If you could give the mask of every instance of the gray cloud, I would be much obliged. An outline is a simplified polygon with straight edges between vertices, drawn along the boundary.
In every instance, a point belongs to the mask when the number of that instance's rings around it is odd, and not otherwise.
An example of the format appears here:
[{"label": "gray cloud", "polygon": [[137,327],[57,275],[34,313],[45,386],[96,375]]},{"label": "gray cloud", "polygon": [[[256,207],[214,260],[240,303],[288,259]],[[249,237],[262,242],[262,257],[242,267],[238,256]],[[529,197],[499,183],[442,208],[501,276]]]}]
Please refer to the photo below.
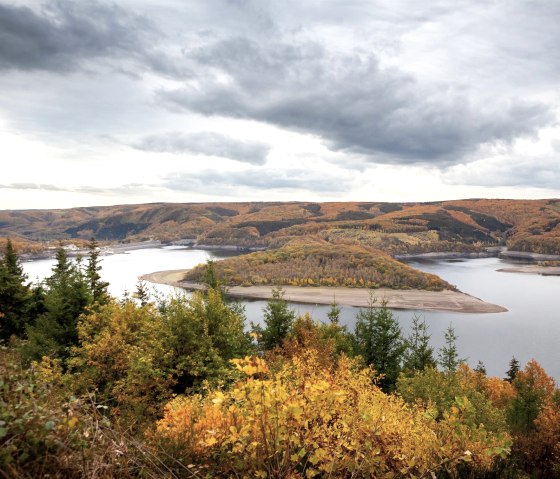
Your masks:
[{"label": "gray cloud", "polygon": [[132,58],[142,56],[146,62],[152,57],[144,50],[146,43],[145,36],[151,36],[152,28],[145,20],[115,5],[99,3],[95,1],[82,2],[60,1],[47,3],[42,8],[34,10],[29,7],[0,4],[0,69],[67,71],[76,68],[83,60],[102,57],[113,57],[126,55]]},{"label": "gray cloud", "polygon": [[8,184],[0,184],[0,189],[25,190],[33,190],[55,192],[82,193],[97,195],[116,194],[131,195],[148,192],[148,190],[158,186],[136,183],[125,184],[117,187],[107,187],[87,186],[65,187],[52,184],[32,183],[10,183]]},{"label": "gray cloud", "polygon": [[334,149],[367,155],[371,160],[382,163],[456,163],[485,143],[510,142],[520,136],[533,134],[541,127],[552,121],[553,116],[548,106],[541,103],[501,98],[472,100],[466,92],[448,85],[422,86],[412,76],[393,69],[382,68],[374,55],[358,54],[333,54],[317,43],[256,42],[248,38],[237,37],[217,42],[190,55],[198,64],[199,82],[174,90],[160,91],[159,96],[166,104],[210,116],[214,115],[257,120],[283,127],[320,136]]},{"label": "gray cloud", "polygon": [[28,190],[33,190],[56,191],[74,191],[69,189],[60,187],[52,184],[25,183],[11,183],[9,184],[0,184],[0,189]]},{"label": "gray cloud", "polygon": [[187,133],[175,132],[170,132],[161,134],[147,136],[133,146],[136,148],[147,151],[164,152],[179,154],[189,153],[228,158],[236,161],[259,165],[266,163],[268,151],[271,149],[263,143],[242,141],[218,133],[210,132]]},{"label": "gray cloud", "polygon": [[457,165],[444,172],[443,178],[446,183],[458,185],[471,185],[493,187],[511,186],[516,187],[532,187],[556,190],[560,184],[560,162],[554,156],[539,155],[531,158],[500,158],[489,160],[480,160],[471,165]]},{"label": "gray cloud", "polygon": [[225,172],[214,170],[205,170],[189,173],[176,173],[168,175],[165,179],[163,186],[169,189],[179,191],[192,191],[206,194],[210,191],[219,196],[239,192],[240,188],[247,188],[264,191],[271,190],[297,190],[316,191],[326,193],[335,193],[347,191],[350,187],[350,179],[328,174],[323,174],[302,169],[268,169],[263,171],[250,169],[249,170]]}]

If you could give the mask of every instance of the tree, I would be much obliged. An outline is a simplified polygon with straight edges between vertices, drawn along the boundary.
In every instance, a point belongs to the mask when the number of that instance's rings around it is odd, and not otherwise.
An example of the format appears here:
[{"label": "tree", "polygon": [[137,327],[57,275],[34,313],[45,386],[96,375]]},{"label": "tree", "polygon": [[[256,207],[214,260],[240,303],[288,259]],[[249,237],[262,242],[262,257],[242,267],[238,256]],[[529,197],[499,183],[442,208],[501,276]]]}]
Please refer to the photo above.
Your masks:
[{"label": "tree", "polygon": [[445,332],[445,345],[438,350],[438,363],[443,370],[448,373],[455,372],[459,364],[465,360],[459,359],[458,352],[456,345],[457,336],[456,336],[451,323]]},{"label": "tree", "polygon": [[381,307],[375,307],[376,299],[370,296],[370,303],[368,307],[359,311],[355,329],[356,347],[357,353],[362,356],[366,364],[373,365],[377,372],[382,375],[379,381],[380,387],[387,392],[393,391],[401,369],[401,365],[406,345],[399,325],[393,314],[387,307],[386,302],[381,303]]},{"label": "tree", "polygon": [[57,262],[52,270],[53,274],[45,280],[46,290],[44,301],[45,313],[38,317],[35,323],[27,328],[28,340],[22,351],[27,360],[38,360],[45,356],[56,358],[67,359],[70,353],[70,349],[78,344],[78,336],[77,325],[79,316],[86,312],[91,303],[92,297],[90,293],[88,280],[83,273],[80,262],[70,261],[63,247],[58,249],[56,257]]},{"label": "tree", "polygon": [[237,307],[226,304],[220,292],[209,288],[206,293],[196,292],[189,299],[182,295],[167,300],[164,308],[160,310],[163,317],[164,343],[167,350],[167,369],[172,375],[175,385],[175,392],[180,393],[201,387],[204,381],[218,382],[226,378],[231,366],[228,361],[252,353],[251,340],[244,330],[245,322]]},{"label": "tree", "polygon": [[206,263],[206,267],[203,278],[203,283],[207,285],[207,287],[214,290],[219,291],[220,287],[220,282],[217,277],[215,270],[215,260],[208,259]]},{"label": "tree", "polygon": [[332,302],[330,306],[331,306],[329,311],[327,312],[327,316],[332,324],[337,324],[339,321],[340,317],[341,309],[336,302],[335,298],[333,298],[333,304]]},{"label": "tree", "polygon": [[27,282],[27,276],[24,272],[18,257],[13,247],[12,241],[8,239],[6,245],[3,257],[0,261],[0,340],[8,341],[11,336],[22,337],[25,331],[25,326],[30,320],[28,315],[32,296],[32,292]]},{"label": "tree", "polygon": [[263,350],[271,350],[281,345],[283,340],[289,333],[292,329],[295,318],[295,312],[289,308],[287,301],[283,299],[284,293],[282,287],[272,288],[272,297],[268,302],[263,311],[265,327],[256,326],[252,327],[259,336],[259,344]]},{"label": "tree", "polygon": [[149,299],[150,295],[147,287],[145,281],[141,280],[138,280],[135,293],[134,292],[133,297],[139,301],[141,306],[145,306],[149,303]]},{"label": "tree", "polygon": [[510,359],[509,368],[507,372],[506,371],[506,376],[505,380],[511,383],[514,381],[520,369],[520,365],[518,360],[513,355],[511,361]]},{"label": "tree", "polygon": [[487,371],[485,366],[483,362],[479,360],[475,369],[474,370],[475,372],[485,376],[487,375]]},{"label": "tree", "polygon": [[100,253],[97,241],[92,237],[88,245],[89,255],[85,273],[90,291],[92,303],[100,305],[108,303],[109,297],[108,290],[109,283],[102,281],[99,273],[102,268],[100,264],[100,258],[99,260]]},{"label": "tree", "polygon": [[428,332],[428,328],[424,319],[414,313],[412,321],[412,331],[406,342],[407,349],[403,366],[404,370],[423,370],[429,367],[436,368],[436,362],[433,356],[434,350],[429,344],[431,336]]}]

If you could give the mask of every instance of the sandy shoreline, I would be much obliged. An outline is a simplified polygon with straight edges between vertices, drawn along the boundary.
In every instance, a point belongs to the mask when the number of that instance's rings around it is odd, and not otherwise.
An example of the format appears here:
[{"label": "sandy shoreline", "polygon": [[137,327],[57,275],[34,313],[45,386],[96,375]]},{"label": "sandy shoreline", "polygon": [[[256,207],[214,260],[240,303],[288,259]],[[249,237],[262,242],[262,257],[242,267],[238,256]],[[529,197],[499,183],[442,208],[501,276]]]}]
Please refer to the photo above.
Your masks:
[{"label": "sandy shoreline", "polygon": [[[379,301],[386,300],[390,308],[399,309],[425,310],[470,313],[496,313],[508,311],[507,309],[495,304],[488,303],[464,293],[452,291],[398,290],[380,288],[375,290],[375,296]],[[370,290],[361,288],[333,287],[305,287],[283,286],[285,293],[285,299],[295,302],[317,304],[331,304],[335,297],[338,304],[347,306],[366,307],[369,303]],[[187,270],[173,270],[150,273],[141,276],[141,280],[188,289],[202,289],[203,285],[196,283],[190,283],[181,281]],[[271,286],[252,286],[246,287],[237,286],[228,288],[228,296],[251,299],[271,299]]]},{"label": "sandy shoreline", "polygon": [[554,266],[546,266],[534,265],[528,264],[530,265],[518,265],[516,266],[498,269],[497,271],[501,272],[518,273],[537,274],[545,276],[560,276],[560,267]]}]

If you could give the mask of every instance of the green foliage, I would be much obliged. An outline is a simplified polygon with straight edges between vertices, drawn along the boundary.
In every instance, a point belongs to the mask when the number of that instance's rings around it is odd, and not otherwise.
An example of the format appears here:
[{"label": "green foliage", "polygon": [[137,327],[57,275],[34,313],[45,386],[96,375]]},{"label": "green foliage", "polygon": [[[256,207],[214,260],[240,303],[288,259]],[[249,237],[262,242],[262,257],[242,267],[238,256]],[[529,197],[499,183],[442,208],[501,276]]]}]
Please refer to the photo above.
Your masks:
[{"label": "green foliage", "polygon": [[163,336],[166,349],[166,368],[171,374],[175,383],[174,390],[182,393],[187,390],[200,389],[205,382],[217,383],[226,378],[231,369],[228,360],[251,353],[251,342],[244,330],[245,319],[236,304],[230,305],[225,303],[219,291],[209,289],[206,295],[196,291],[189,300],[182,295],[169,299],[163,306]]},{"label": "green foliage", "polygon": [[271,350],[281,345],[284,338],[288,335],[292,328],[295,318],[295,312],[289,308],[287,301],[283,299],[284,291],[279,287],[272,289],[272,297],[268,302],[263,311],[264,327],[253,326],[253,330],[259,337],[258,342],[262,350]]},{"label": "green foliage", "polygon": [[209,288],[218,291],[220,288],[220,283],[216,274],[215,267],[215,260],[208,259],[206,263],[205,268],[203,279],[203,283]]},{"label": "green foliage", "polygon": [[44,313],[36,319],[35,323],[27,328],[28,342],[24,344],[22,349],[24,356],[27,360],[39,360],[44,356],[66,360],[70,354],[70,349],[78,344],[78,335],[77,326],[80,315],[86,312],[92,300],[87,279],[82,270],[80,262],[74,262],[70,261],[65,251],[61,248],[57,252],[57,261],[53,269],[53,274],[44,281],[47,287],[44,299]]},{"label": "green foliage", "polygon": [[431,336],[428,332],[428,327],[424,319],[414,313],[412,320],[412,331],[406,342],[407,348],[404,355],[404,359],[403,370],[423,370],[427,368],[436,368],[436,362],[433,355],[434,351],[429,343]]},{"label": "green foliage", "polygon": [[506,380],[511,383],[514,381],[520,369],[520,365],[518,360],[513,356],[511,360],[510,360],[508,372],[507,370],[506,375]]},{"label": "green foliage", "polygon": [[0,260],[0,340],[8,341],[11,336],[22,337],[25,332],[25,326],[31,321],[30,310],[32,309],[33,297],[32,291],[27,283],[27,277],[24,273],[18,257],[10,240],[7,240],[3,256]]},{"label": "green foliage", "polygon": [[451,323],[445,332],[445,345],[438,350],[438,365],[445,371],[443,372],[451,373],[456,371],[459,364],[464,361],[459,358],[456,342],[457,337]]},{"label": "green foliage", "polygon": [[112,302],[101,306],[90,314],[81,316],[78,325],[79,345],[73,348],[71,357],[68,362],[69,370],[68,377],[72,380],[74,390],[81,394],[96,392],[98,401],[112,408],[113,414],[126,419],[131,427],[136,423],[152,418],[159,412],[158,405],[170,396],[171,378],[165,364],[167,349],[162,335],[163,319],[153,306],[138,307],[130,301],[123,304]]},{"label": "green foliage", "polygon": [[335,299],[333,299],[333,303],[330,305],[330,309],[327,313],[327,316],[330,322],[334,324],[334,323],[338,323],[340,318],[341,309],[338,304],[337,304]]},{"label": "green foliage", "polygon": [[102,269],[99,257],[100,254],[98,244],[94,237],[90,241],[88,244],[89,254],[85,271],[85,275],[88,285],[92,303],[101,305],[106,304],[109,300],[108,287],[110,283],[102,281],[101,277],[99,273]]},{"label": "green foliage", "polygon": [[397,391],[408,403],[413,404],[420,401],[432,410],[436,418],[442,418],[448,413],[464,398],[468,401],[469,405],[465,415],[465,420],[471,425],[483,424],[488,430],[498,432],[507,430],[505,411],[498,409],[484,393],[476,389],[474,384],[464,381],[461,372],[444,373],[432,368],[416,371],[409,376],[401,375],[398,380]]},{"label": "green foliage", "polygon": [[393,390],[400,372],[404,353],[406,349],[406,344],[402,337],[402,333],[399,325],[384,301],[379,308],[375,306],[376,300],[371,295],[369,308],[359,310],[355,330],[356,352],[362,356],[366,364],[374,367],[377,373],[381,376],[379,383],[382,389],[389,392]]}]

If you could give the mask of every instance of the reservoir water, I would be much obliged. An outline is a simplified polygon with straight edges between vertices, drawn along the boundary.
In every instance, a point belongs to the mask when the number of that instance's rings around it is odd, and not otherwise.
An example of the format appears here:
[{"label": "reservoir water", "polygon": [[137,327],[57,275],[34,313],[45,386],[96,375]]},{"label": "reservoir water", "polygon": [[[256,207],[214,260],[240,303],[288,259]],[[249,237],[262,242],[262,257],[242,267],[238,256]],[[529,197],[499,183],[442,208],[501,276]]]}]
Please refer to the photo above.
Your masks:
[{"label": "reservoir water", "polygon": [[[459,260],[415,261],[409,265],[424,271],[436,274],[466,293],[507,308],[509,312],[493,314],[475,314],[440,312],[418,312],[407,310],[394,311],[406,336],[414,313],[423,315],[432,333],[432,344],[436,349],[443,344],[444,331],[451,322],[458,337],[457,343],[461,357],[474,367],[479,360],[483,361],[489,374],[503,376],[508,367],[509,361],[513,355],[523,364],[532,358],[536,359],[550,374],[560,381],[560,277],[501,272],[495,271],[511,264],[497,258]],[[197,250],[181,247],[165,247],[135,250],[126,253],[102,257],[102,278],[111,283],[110,292],[119,298],[126,291],[131,292],[135,290],[138,276],[155,271],[190,268],[209,259],[219,259],[231,256],[230,252]],[[30,280],[41,279],[50,275],[54,259],[23,262],[24,268]],[[316,319],[326,321],[329,307],[323,305],[291,304],[298,314],[309,312]],[[266,301],[245,301],[247,320],[259,323],[262,319],[262,311]],[[342,307],[341,323],[353,329],[358,308]],[[174,288],[155,284],[153,289],[165,295],[174,292]]]}]

